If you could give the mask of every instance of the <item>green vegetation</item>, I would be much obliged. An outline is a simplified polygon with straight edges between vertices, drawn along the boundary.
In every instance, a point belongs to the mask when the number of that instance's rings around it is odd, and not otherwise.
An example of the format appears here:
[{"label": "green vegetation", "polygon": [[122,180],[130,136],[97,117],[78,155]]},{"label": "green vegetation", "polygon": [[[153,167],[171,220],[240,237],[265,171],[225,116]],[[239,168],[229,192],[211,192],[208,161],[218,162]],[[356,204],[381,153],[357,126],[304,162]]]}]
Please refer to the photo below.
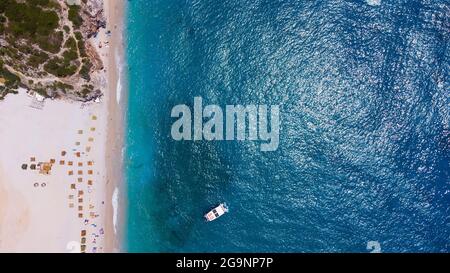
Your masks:
[{"label": "green vegetation", "polygon": [[79,29],[81,26],[83,22],[83,20],[81,16],[80,15],[80,9],[81,7],[77,5],[70,5],[69,7],[68,18],[73,24],[73,25],[75,29]]},{"label": "green vegetation", "polygon": [[75,64],[71,64],[70,59],[54,57],[50,60],[44,65],[44,70],[49,73],[52,74],[57,77],[67,77],[75,74],[77,70],[77,66]]},{"label": "green vegetation", "polygon": [[29,65],[34,68],[39,68],[39,66],[43,64],[48,60],[49,56],[45,52],[41,51],[39,52],[35,52],[29,57],[28,64]]},{"label": "green vegetation", "polygon": [[40,95],[46,98],[49,98],[50,97],[47,92],[44,88],[36,88],[34,91]]},{"label": "green vegetation", "polygon": [[[0,51],[0,101],[9,93],[15,93],[17,88],[21,86],[34,91],[46,97],[56,97],[62,94],[70,93],[84,100],[90,98],[94,90],[94,86],[88,84],[91,80],[91,73],[94,67],[87,54],[83,35],[80,31],[83,24],[82,6],[86,4],[86,0],[79,5],[69,5],[68,13],[63,12],[62,8],[57,0],[0,0]],[[72,23],[74,32],[69,24],[62,25],[64,18]],[[76,87],[65,83],[66,82],[77,82]],[[51,80],[51,75],[61,79]]]},{"label": "green vegetation", "polygon": [[0,77],[4,79],[5,81],[4,83],[5,87],[10,88],[18,88],[20,83],[20,78],[16,75],[12,73],[7,69],[5,68],[3,64],[1,64],[0,69]]},{"label": "green vegetation", "polygon": [[54,37],[48,40],[48,36],[52,36],[59,24],[59,18],[55,10],[44,10],[43,8],[53,7],[49,5],[50,1],[36,0],[23,3],[20,3],[14,0],[2,0],[0,6],[0,13],[4,14],[8,20],[8,23],[5,30],[12,35],[15,39],[20,38],[28,39],[33,44],[37,44],[44,50],[49,47],[49,43],[54,42]]},{"label": "green vegetation", "polygon": [[69,90],[73,90],[75,88],[71,85],[65,84],[61,82],[58,81],[54,83],[52,84],[54,85],[50,86],[51,90],[56,91],[58,90],[63,92],[65,95]]},{"label": "green vegetation", "polygon": [[89,59],[85,58],[84,57],[82,67],[79,72],[81,77],[87,81],[89,82],[91,80],[90,73],[91,69],[93,66]]},{"label": "green vegetation", "polygon": [[63,41],[64,35],[62,31],[57,31],[52,33],[47,36],[42,36],[37,39],[37,42],[40,48],[51,53],[58,53],[61,47]]},{"label": "green vegetation", "polygon": [[8,93],[15,93],[14,89],[18,88],[20,84],[20,78],[16,75],[12,73],[7,69],[4,66],[3,62],[1,60],[0,63],[0,100],[4,98]]},{"label": "green vegetation", "polygon": [[86,58],[88,57],[87,55],[85,46],[83,38],[81,33],[79,32],[75,32],[75,37],[77,41],[77,43],[80,55],[82,58]]},{"label": "green vegetation", "polygon": [[44,69],[45,71],[58,77],[64,77],[71,76],[75,74],[79,65],[78,61],[77,63],[78,57],[77,44],[76,40],[72,37],[67,39],[67,40],[64,46],[65,49],[62,54],[62,58],[55,57],[53,58],[45,64]]},{"label": "green vegetation", "polygon": [[50,3],[50,1],[48,0],[28,0],[29,3],[33,6],[49,7]]},{"label": "green vegetation", "polygon": [[42,49],[51,53],[57,53],[63,41],[63,32],[58,30],[60,20],[58,14],[60,7],[56,1],[44,0],[30,0],[26,1],[8,0],[0,0],[0,14],[1,32],[7,34],[6,40],[12,43],[20,39],[26,39],[28,45],[36,44]]},{"label": "green vegetation", "polygon": [[87,98],[89,94],[91,94],[94,90],[94,86],[90,85],[83,85],[83,89],[81,91],[77,92],[78,95],[84,98]]},{"label": "green vegetation", "polygon": [[81,32],[77,31],[75,33],[74,31],[75,37],[78,41],[82,41],[83,40],[83,36],[82,36]]},{"label": "green vegetation", "polygon": [[73,37],[69,37],[66,42],[64,46],[66,48],[72,51],[77,51],[77,42]]},{"label": "green vegetation", "polygon": [[78,55],[77,51],[69,50],[65,50],[63,53],[64,61],[65,63],[69,63],[78,59]]}]

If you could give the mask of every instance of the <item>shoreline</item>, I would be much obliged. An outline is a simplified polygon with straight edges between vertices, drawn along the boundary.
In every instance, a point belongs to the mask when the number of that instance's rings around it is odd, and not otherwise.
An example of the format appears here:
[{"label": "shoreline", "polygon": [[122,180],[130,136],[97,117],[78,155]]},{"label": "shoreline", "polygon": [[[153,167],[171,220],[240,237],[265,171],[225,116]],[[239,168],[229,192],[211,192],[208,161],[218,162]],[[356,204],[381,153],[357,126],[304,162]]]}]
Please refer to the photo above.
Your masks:
[{"label": "shoreline", "polygon": [[107,200],[106,215],[105,252],[120,252],[123,247],[122,242],[126,216],[125,217],[126,209],[124,205],[124,198],[126,194],[124,166],[124,152],[126,120],[126,116],[127,94],[124,83],[126,82],[124,70],[125,64],[125,53],[124,36],[126,3],[122,1],[108,0],[104,0],[105,7],[105,13],[107,20],[107,28],[112,31],[108,56],[107,71],[107,79],[108,85],[107,89],[108,95],[107,105],[108,109],[107,136],[107,150],[105,155],[106,169],[106,192]]}]

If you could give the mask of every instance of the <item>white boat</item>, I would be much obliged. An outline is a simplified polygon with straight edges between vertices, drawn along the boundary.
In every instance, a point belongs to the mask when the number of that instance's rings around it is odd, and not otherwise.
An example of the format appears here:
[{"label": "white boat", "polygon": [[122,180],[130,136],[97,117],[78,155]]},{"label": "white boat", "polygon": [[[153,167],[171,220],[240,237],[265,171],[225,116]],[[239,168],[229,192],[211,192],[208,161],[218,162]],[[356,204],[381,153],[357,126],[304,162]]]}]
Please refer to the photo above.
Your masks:
[{"label": "white boat", "polygon": [[229,211],[227,206],[226,203],[221,203],[221,204],[203,216],[206,218],[206,221],[212,221],[218,218]]}]

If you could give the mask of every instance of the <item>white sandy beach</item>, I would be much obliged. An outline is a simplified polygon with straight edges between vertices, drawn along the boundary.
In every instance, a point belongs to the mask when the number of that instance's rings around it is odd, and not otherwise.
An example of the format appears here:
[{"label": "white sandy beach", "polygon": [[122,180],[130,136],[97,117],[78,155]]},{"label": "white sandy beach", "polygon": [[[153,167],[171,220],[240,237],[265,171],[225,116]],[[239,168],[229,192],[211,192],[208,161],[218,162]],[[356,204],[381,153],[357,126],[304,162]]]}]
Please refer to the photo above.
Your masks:
[{"label": "white sandy beach", "polygon": [[[95,43],[103,42],[100,53],[105,65],[105,82],[107,82],[101,102],[84,104],[59,100],[46,100],[42,109],[30,107],[33,98],[23,91],[16,95],[10,95],[0,102],[0,252],[108,252],[119,251],[119,234],[115,232],[114,221],[117,229],[121,231],[117,218],[117,204],[112,204],[113,192],[121,187],[122,169],[121,155],[123,146],[123,106],[118,103],[117,94],[118,69],[116,58],[122,54],[122,27],[123,1],[105,0],[105,10],[107,18],[107,28],[102,30]],[[111,30],[111,37],[105,34],[106,30]],[[49,174],[44,172],[50,168]]]}]

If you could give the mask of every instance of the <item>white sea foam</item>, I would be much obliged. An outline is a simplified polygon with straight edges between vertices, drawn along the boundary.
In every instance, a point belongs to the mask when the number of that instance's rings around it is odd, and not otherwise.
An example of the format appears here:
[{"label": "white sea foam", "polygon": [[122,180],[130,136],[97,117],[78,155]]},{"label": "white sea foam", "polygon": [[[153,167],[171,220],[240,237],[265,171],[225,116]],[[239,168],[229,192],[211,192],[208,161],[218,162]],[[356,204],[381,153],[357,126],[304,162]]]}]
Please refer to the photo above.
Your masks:
[{"label": "white sea foam", "polygon": [[118,212],[119,190],[117,186],[114,190],[112,197],[113,215],[113,223],[114,233],[117,234],[117,224]]},{"label": "white sea foam", "polygon": [[373,6],[377,6],[381,5],[381,0],[368,0],[366,1],[368,5]]},{"label": "white sea foam", "polygon": [[117,82],[116,89],[116,98],[117,104],[120,104],[122,92],[122,79],[121,81],[122,75],[122,62],[118,50],[115,51],[115,56],[116,64],[118,68]]},{"label": "white sea foam", "polygon": [[122,87],[121,80],[121,76],[119,75],[118,77],[116,91],[116,96],[117,104],[120,104],[121,98]]}]

